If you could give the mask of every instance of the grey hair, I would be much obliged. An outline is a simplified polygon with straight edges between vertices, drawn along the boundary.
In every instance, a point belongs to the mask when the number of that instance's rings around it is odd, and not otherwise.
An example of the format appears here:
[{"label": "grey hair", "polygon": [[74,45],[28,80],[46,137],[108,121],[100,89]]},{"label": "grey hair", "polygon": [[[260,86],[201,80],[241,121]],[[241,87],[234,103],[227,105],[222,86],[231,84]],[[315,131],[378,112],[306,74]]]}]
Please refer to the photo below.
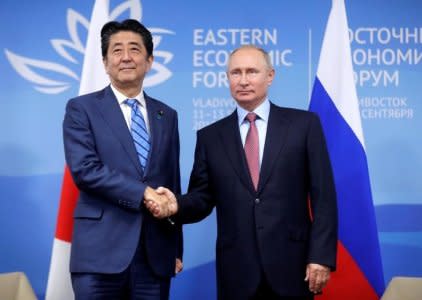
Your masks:
[{"label": "grey hair", "polygon": [[248,45],[243,45],[237,48],[230,53],[229,58],[229,62],[234,54],[240,50],[245,49],[254,49],[262,53],[263,56],[267,66],[268,70],[272,70],[273,68],[273,67],[270,56],[267,51],[262,48],[252,44],[246,44]]}]

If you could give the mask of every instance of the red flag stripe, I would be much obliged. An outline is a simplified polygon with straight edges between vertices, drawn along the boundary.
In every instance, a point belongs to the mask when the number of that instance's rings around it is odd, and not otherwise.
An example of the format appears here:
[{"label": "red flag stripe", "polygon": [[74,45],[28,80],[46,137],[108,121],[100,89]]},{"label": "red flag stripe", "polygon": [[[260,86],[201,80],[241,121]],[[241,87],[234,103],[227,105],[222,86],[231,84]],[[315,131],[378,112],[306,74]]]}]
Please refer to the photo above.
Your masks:
[{"label": "red flag stripe", "polygon": [[73,212],[76,205],[77,200],[79,193],[78,189],[74,183],[69,170],[67,166],[65,166],[61,195],[58,216],[56,232],[56,238],[64,241],[71,242],[72,238],[73,224]]},{"label": "red flag stripe", "polygon": [[316,300],[341,299],[342,300],[355,300],[359,299],[366,300],[375,300],[379,299],[377,294],[350,254],[340,241],[338,241],[337,270],[333,273],[331,273],[331,277],[322,295],[316,297]]}]

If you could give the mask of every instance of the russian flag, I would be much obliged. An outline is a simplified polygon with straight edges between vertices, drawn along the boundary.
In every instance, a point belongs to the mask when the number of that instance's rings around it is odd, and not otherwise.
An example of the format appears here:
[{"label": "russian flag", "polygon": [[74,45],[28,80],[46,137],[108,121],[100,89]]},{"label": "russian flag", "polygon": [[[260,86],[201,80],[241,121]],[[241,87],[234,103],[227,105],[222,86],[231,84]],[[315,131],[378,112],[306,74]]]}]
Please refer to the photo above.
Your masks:
[{"label": "russian flag", "polygon": [[347,20],[344,0],[332,0],[332,5],[323,41],[318,68],[312,93],[309,110],[317,113],[320,117],[326,138],[334,175],[338,201],[339,231],[337,271],[332,274],[332,278],[319,299],[367,300],[380,298],[385,288],[374,208],[372,198],[368,168],[360,116],[358,99],[355,87]]},{"label": "russian flag", "polygon": [[[78,190],[74,183],[70,173],[66,165],[64,172],[59,210],[58,214],[55,237],[53,245],[50,267],[45,300],[68,300],[75,299],[71,285],[69,266],[73,226],[73,213],[79,194]],[[96,0],[92,13],[91,21],[89,26],[86,46],[79,91],[79,95],[89,93],[105,87],[110,82],[105,72],[102,60],[100,38],[100,32],[103,25],[109,21],[109,0]]]}]

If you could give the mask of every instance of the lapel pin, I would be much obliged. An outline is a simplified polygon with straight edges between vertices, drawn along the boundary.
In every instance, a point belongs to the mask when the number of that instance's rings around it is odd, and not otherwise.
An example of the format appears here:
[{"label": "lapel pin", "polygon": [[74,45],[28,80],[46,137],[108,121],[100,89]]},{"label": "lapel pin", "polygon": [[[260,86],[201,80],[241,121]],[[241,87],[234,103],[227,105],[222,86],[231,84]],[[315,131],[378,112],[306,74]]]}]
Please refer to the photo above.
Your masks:
[{"label": "lapel pin", "polygon": [[161,119],[164,114],[163,110],[159,110],[158,112],[157,110],[157,118],[160,119]]}]

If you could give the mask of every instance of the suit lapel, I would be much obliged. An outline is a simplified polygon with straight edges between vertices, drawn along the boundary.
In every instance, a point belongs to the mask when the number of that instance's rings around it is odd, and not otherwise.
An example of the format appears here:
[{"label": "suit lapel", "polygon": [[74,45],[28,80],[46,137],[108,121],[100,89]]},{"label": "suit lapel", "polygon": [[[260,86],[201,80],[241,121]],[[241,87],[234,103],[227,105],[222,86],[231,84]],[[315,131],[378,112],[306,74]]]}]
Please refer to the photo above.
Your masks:
[{"label": "suit lapel", "polygon": [[158,153],[162,139],[162,137],[164,130],[164,123],[161,119],[164,117],[163,112],[160,108],[159,105],[148,96],[144,92],[144,97],[145,99],[148,116],[149,127],[150,131],[150,138],[151,148],[149,152],[148,157],[147,164],[145,169],[145,173],[148,173],[148,171],[152,157],[152,153]]},{"label": "suit lapel", "polygon": [[224,145],[224,149],[226,152],[238,177],[249,190],[253,193],[255,193],[251,177],[250,177],[245,154],[244,151],[241,140],[239,127],[238,120],[237,111],[235,110],[221,125],[219,132],[220,137],[222,141],[222,145]]},{"label": "suit lapel", "polygon": [[267,128],[266,138],[264,152],[262,162],[258,187],[258,193],[263,189],[271,174],[275,164],[274,163],[284,145],[288,131],[289,123],[287,117],[282,110],[271,103],[269,118]]},{"label": "suit lapel", "polygon": [[127,153],[129,158],[133,163],[140,175],[143,176],[143,173],[134,144],[132,136],[128,128],[123,115],[116,98],[109,85],[103,91],[105,92],[99,98],[97,102],[99,110],[117,138],[120,142]]}]

